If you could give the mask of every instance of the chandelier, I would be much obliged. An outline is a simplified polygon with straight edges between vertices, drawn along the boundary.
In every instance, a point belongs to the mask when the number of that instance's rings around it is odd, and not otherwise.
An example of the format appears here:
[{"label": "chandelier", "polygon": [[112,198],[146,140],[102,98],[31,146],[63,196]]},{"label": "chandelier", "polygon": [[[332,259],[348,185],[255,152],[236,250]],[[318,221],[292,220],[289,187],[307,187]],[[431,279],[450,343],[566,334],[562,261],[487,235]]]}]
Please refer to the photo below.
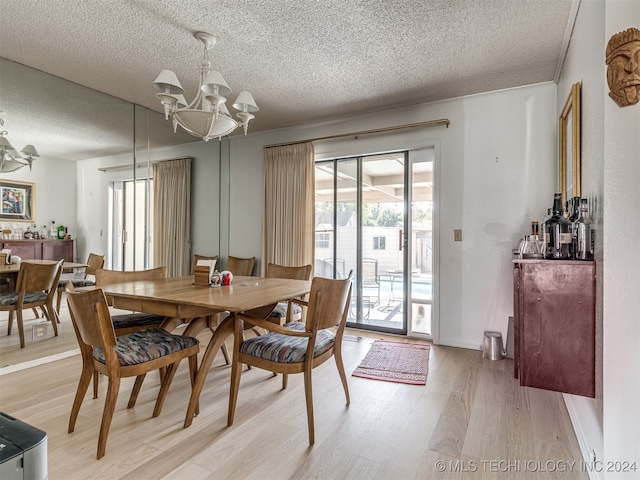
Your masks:
[{"label": "chandelier", "polygon": [[251,94],[247,91],[241,91],[233,105],[234,109],[240,112],[236,114],[240,121],[235,120],[231,115],[225,105],[226,97],[232,92],[219,71],[211,70],[211,63],[209,59],[209,51],[215,46],[216,40],[211,34],[204,32],[197,32],[193,35],[204,44],[204,54],[201,61],[199,89],[196,96],[192,102],[188,103],[184,96],[184,91],[175,73],[170,70],[163,70],[153,83],[153,87],[161,92],[156,94],[164,107],[165,119],[172,118],[175,133],[178,125],[194,136],[200,137],[205,141],[217,137],[221,137],[229,134],[242,125],[246,136],[249,121],[254,118],[253,113],[259,110]]},{"label": "chandelier", "polygon": [[[34,157],[39,157],[39,154],[33,145],[26,145],[19,154],[4,135],[8,135],[7,131],[1,128],[4,126],[4,121],[0,116],[0,173],[6,173],[13,172],[27,165],[31,171]],[[21,156],[20,153],[25,154],[25,158]]]}]

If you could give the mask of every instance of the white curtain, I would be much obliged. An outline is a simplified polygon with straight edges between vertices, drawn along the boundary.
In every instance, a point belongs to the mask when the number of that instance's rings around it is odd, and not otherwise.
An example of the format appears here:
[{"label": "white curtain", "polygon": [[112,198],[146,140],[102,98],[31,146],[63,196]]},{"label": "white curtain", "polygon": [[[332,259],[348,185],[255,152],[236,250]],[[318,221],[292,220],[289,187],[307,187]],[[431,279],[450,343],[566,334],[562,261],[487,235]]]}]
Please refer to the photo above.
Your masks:
[{"label": "white curtain", "polygon": [[154,177],[154,267],[166,266],[168,270],[168,277],[186,275],[190,273],[189,249],[190,245],[191,179],[191,157],[175,160],[158,162],[153,165]]},{"label": "white curtain", "polygon": [[314,151],[312,142],[292,145],[271,147],[264,148],[264,170],[265,188],[262,267],[264,276],[267,263],[273,263],[289,266],[314,265],[314,187],[315,179]]}]

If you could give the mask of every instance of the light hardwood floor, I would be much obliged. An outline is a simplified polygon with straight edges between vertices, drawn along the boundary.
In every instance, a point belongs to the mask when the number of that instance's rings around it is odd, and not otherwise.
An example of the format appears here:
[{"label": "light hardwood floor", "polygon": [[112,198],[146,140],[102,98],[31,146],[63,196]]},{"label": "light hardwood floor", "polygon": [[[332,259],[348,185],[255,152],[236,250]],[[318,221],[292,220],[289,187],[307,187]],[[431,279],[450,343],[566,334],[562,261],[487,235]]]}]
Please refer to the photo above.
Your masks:
[{"label": "light hardwood floor", "polygon": [[[81,409],[74,434],[67,434],[69,414],[82,364],[78,355],[40,366],[0,376],[0,410],[48,433],[49,479],[255,479],[518,479],[537,478],[588,479],[561,394],[519,386],[512,376],[512,360],[486,361],[478,351],[431,346],[427,386],[403,385],[348,376],[352,405],[345,408],[342,387],[332,360],[314,371],[314,399],[316,427],[316,445],[308,447],[302,375],[291,375],[287,390],[281,390],[281,380],[268,372],[257,369],[243,371],[234,426],[226,427],[230,369],[218,354],[201,395],[200,412],[189,429],[182,428],[189,395],[188,365],[183,361],[170,390],[160,417],[150,418],[158,388],[158,375],[149,375],[134,409],[125,409],[133,378],[123,381],[108,441],[106,456],[100,460],[95,459],[99,427],[107,381],[102,378],[99,399],[93,400],[89,391]],[[383,335],[349,331],[367,337],[359,342],[345,341],[343,347],[345,366],[349,374],[366,354],[373,339]],[[204,331],[199,338],[205,346],[210,333]],[[63,307],[62,322],[68,326],[68,315]]]}]

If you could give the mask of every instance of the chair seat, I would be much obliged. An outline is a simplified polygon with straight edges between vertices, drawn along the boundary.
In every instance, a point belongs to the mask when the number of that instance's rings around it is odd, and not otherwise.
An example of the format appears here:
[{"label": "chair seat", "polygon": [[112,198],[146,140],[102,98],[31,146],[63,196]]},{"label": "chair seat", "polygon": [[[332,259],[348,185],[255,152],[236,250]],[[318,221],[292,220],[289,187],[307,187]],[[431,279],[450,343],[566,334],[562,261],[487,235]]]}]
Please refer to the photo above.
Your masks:
[{"label": "chair seat", "polygon": [[83,287],[94,286],[95,282],[91,280],[83,279],[71,279],[67,280],[61,280],[58,284],[58,288],[62,288],[62,289],[66,288],[67,282],[71,281],[74,287],[77,288]]},{"label": "chair seat", "polygon": [[[305,360],[308,338],[300,337],[295,337],[271,332],[266,334],[248,339],[242,342],[239,352],[255,357],[279,363],[299,363]],[[314,357],[317,357],[331,348],[335,342],[335,334],[330,330],[327,329],[318,331],[314,351]],[[291,322],[284,325],[285,328],[289,328],[298,331],[305,331],[305,324],[302,322]]]},{"label": "chair seat", "polygon": [[[286,318],[287,310],[288,306],[288,302],[279,302],[269,316],[271,318]],[[292,304],[292,316],[298,319],[302,312],[302,307],[297,304]]]},{"label": "chair seat", "polygon": [[115,330],[136,327],[155,327],[160,325],[164,321],[166,317],[154,314],[140,313],[133,313],[129,314],[112,315],[112,321]]},{"label": "chair seat", "polygon": [[[147,362],[198,344],[199,342],[196,338],[179,335],[174,335],[161,328],[153,328],[117,337],[115,351],[121,366],[131,366]],[[102,348],[98,346],[93,349],[92,357],[102,363],[105,363],[105,357]]]},{"label": "chair seat", "polygon": [[[18,300],[19,292],[4,292],[0,294],[0,305],[6,306],[9,305],[17,305]],[[24,296],[24,304],[45,301],[47,298],[47,294],[43,292],[26,292]]]}]

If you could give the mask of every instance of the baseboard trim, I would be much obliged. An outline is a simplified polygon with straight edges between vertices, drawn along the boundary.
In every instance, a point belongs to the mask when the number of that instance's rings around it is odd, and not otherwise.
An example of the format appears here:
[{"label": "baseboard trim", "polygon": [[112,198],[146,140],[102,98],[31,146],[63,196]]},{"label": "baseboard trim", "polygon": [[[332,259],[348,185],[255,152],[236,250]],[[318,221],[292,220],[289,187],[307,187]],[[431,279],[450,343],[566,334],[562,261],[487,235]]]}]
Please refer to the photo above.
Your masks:
[{"label": "baseboard trim", "polygon": [[587,467],[593,464],[591,456],[592,449],[583,428],[571,395],[563,394],[562,396],[570,418],[572,426],[578,442],[582,455],[584,464],[590,480],[604,480],[603,468],[589,468]]},{"label": "baseboard trim", "polygon": [[445,346],[468,349],[473,350],[482,350],[482,345],[477,343],[465,342],[455,339],[440,338],[438,344],[438,345]]}]

